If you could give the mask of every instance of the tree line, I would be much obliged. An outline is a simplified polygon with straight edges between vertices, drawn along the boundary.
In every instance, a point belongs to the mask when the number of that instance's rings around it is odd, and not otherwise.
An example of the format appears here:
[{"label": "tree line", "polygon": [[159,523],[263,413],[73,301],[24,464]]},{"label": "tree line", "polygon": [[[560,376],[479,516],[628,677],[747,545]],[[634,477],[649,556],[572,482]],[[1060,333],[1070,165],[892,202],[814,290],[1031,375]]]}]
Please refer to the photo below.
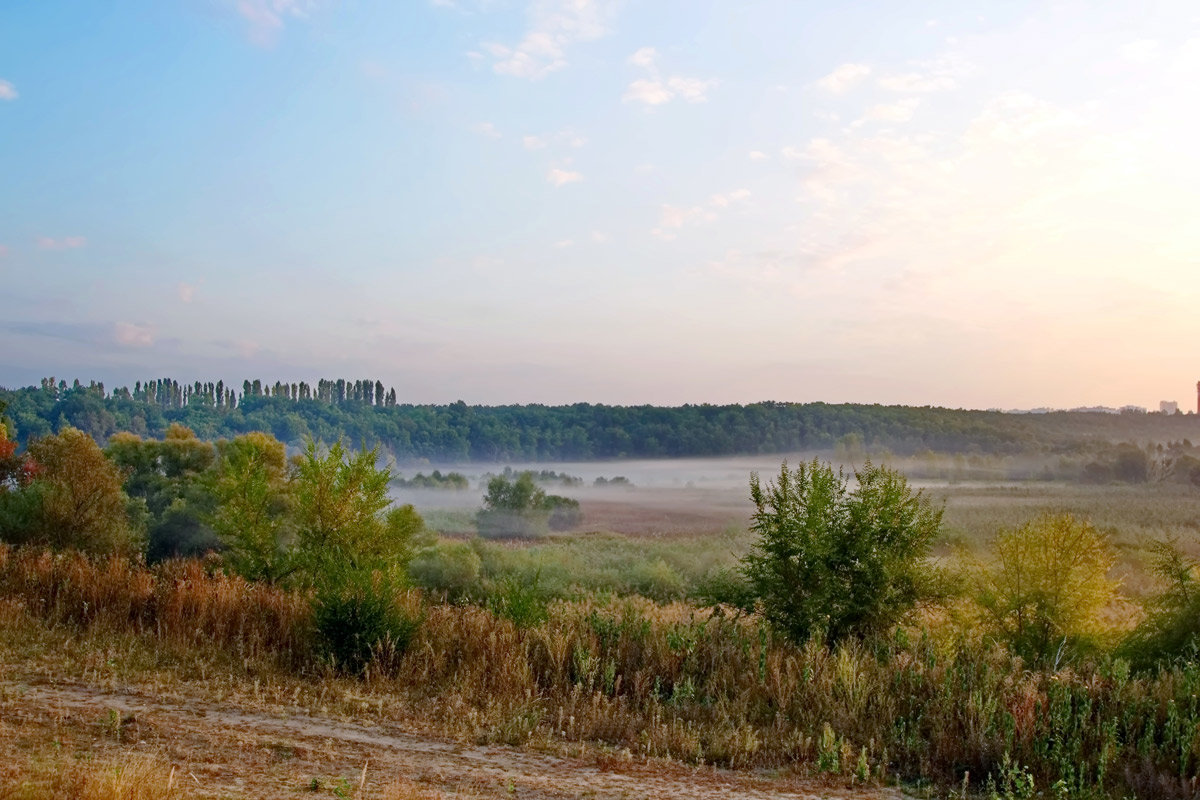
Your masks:
[{"label": "tree line", "polygon": [[294,447],[310,439],[376,446],[399,461],[488,462],[727,456],[833,449],[846,440],[902,456],[922,452],[998,454],[1043,453],[1077,454],[1101,442],[1181,440],[1195,435],[1200,419],[1190,415],[1056,413],[1031,415],[921,407],[850,404],[762,402],[743,405],[617,406],[599,404],[479,406],[458,402],[440,405],[398,403],[396,388],[371,379],[320,380],[315,384],[244,380],[238,388],[220,381],[183,383],[170,379],[146,380],[108,392],[102,383],[46,379],[38,386],[0,390],[16,438],[23,444],[71,426],[102,442],[121,430],[160,439],[172,424],[184,425],[208,442],[261,430]]}]

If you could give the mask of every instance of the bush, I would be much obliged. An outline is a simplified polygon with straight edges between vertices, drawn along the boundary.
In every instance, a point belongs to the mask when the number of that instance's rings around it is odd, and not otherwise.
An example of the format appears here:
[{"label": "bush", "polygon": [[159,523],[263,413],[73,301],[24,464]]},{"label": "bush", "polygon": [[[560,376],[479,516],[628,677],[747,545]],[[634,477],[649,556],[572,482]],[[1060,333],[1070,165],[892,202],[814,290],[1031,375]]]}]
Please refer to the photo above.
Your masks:
[{"label": "bush", "polygon": [[507,576],[497,584],[488,600],[488,606],[496,615],[512,621],[518,628],[531,628],[543,622],[548,618],[547,598],[540,587],[540,574],[536,572],[531,580],[525,581],[513,576]]},{"label": "bush", "polygon": [[651,562],[642,562],[634,566],[629,577],[630,587],[639,594],[660,603],[664,603],[682,599],[686,593],[686,585],[679,573],[661,558]]},{"label": "bush", "polygon": [[420,620],[412,617],[397,606],[396,599],[399,587],[396,582],[381,572],[368,573],[360,570],[348,570],[333,576],[327,576],[321,583],[313,600],[314,620],[318,650],[339,671],[354,674],[362,673],[379,652],[402,653],[420,626]]},{"label": "bush", "polygon": [[1106,536],[1086,522],[1065,514],[1041,516],[1020,528],[1000,533],[992,545],[994,564],[981,573],[978,600],[995,635],[1029,662],[1045,662],[1068,646],[1076,650],[1101,632],[1100,611],[1115,599],[1116,583],[1107,577],[1115,558]]},{"label": "bush", "polygon": [[445,594],[450,601],[464,600],[478,588],[481,568],[481,558],[468,544],[461,542],[442,542],[419,551],[409,564],[408,573],[410,580],[416,585],[429,590]]},{"label": "bush", "polygon": [[476,524],[479,534],[486,538],[536,538],[546,535],[548,530],[563,531],[575,527],[583,520],[578,501],[557,495],[548,495],[537,485],[533,472],[525,471],[513,478],[510,473],[492,477],[489,481],[482,509],[476,514]]},{"label": "bush", "polygon": [[1200,563],[1186,556],[1175,541],[1153,543],[1151,547],[1154,558],[1153,571],[1166,587],[1147,604],[1147,616],[1121,646],[1119,653],[1130,660],[1135,668],[1149,668],[1165,661],[1196,661],[1200,655]]},{"label": "bush", "polygon": [[570,530],[580,525],[583,517],[579,502],[571,498],[554,495],[549,495],[545,498],[544,507],[549,510],[548,527],[554,531],[565,531]]},{"label": "bush", "polygon": [[31,441],[28,450],[28,463],[21,468],[25,476],[19,486],[0,492],[0,541],[16,544],[30,544],[58,549],[71,548],[94,554],[131,554],[141,549],[141,535],[130,523],[128,498],[122,488],[122,473],[105,455],[93,439],[81,431],[67,426],[58,434]]},{"label": "bush", "polygon": [[847,474],[815,460],[790,472],[784,462],[777,480],[763,488],[756,473],[751,476],[751,496],[756,508],[750,529],[759,537],[743,561],[743,570],[765,619],[774,627],[798,643],[820,633],[831,643],[847,637],[860,637],[889,628],[932,592],[934,574],[926,558],[940,527],[942,513],[919,491],[913,492],[900,472],[868,463],[853,474],[857,486],[850,490]]}]

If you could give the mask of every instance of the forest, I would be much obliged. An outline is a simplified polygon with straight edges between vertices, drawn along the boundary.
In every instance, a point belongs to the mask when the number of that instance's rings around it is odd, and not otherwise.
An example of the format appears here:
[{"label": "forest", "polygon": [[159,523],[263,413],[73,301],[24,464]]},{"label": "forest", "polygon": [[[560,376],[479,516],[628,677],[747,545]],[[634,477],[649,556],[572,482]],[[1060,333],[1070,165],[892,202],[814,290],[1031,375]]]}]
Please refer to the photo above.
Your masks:
[{"label": "forest", "polygon": [[213,441],[255,431],[269,433],[295,450],[309,439],[375,448],[400,463],[438,462],[445,463],[699,457],[793,452],[858,447],[907,457],[925,452],[997,455],[1034,454],[1076,456],[1102,450],[1113,442],[1188,443],[1200,433],[1200,417],[1178,414],[1056,412],[1039,415],[939,408],[853,404],[763,402],[744,405],[614,406],[597,404],[480,406],[457,402],[439,406],[400,403],[397,390],[377,380],[320,380],[316,385],[246,380],[239,385],[155,379],[108,391],[102,383],[45,379],[37,386],[0,390],[16,439],[23,443],[70,426],[83,431],[102,444],[119,431],[160,439],[172,424],[184,425],[203,440]]}]

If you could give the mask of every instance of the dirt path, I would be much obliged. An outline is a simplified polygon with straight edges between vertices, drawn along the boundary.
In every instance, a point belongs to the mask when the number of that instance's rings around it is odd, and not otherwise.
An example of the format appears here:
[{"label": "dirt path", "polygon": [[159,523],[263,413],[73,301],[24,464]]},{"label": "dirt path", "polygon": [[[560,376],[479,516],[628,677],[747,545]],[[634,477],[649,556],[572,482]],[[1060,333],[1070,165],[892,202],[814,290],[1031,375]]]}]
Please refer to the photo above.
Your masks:
[{"label": "dirt path", "polygon": [[387,726],[367,726],[303,713],[265,712],[206,702],[198,698],[156,698],[133,690],[106,691],[79,684],[30,685],[0,682],[0,755],[6,759],[30,754],[49,744],[102,758],[132,751],[151,753],[175,766],[195,796],[263,798],[343,796],[351,786],[354,797],[378,797],[399,778],[409,786],[452,797],[585,798],[643,798],[647,800],[741,798],[756,800],[834,798],[902,798],[896,790],[856,791],[822,787],[792,779],[778,779],[656,761],[641,763],[619,757],[569,759],[511,747],[465,745]]}]

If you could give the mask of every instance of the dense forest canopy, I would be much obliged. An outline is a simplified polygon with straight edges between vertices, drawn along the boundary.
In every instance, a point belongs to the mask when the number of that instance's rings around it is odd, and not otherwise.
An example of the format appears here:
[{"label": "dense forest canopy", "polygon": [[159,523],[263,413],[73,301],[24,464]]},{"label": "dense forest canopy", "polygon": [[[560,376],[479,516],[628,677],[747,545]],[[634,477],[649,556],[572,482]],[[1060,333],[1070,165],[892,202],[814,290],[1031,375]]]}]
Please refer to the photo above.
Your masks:
[{"label": "dense forest canopy", "polygon": [[583,403],[564,406],[524,405],[488,406],[402,404],[395,390],[376,380],[321,380],[316,384],[245,381],[239,386],[157,379],[108,392],[102,383],[68,383],[47,377],[39,386],[0,390],[0,396],[20,443],[72,426],[103,442],[121,430],[160,439],[172,423],[183,424],[208,441],[255,431],[265,431],[294,447],[309,439],[378,446],[399,461],[469,462],[540,461],[745,455],[827,449],[847,444],[904,455],[922,452],[1009,454],[1032,453],[1079,453],[1113,441],[1170,442],[1195,438],[1200,431],[1200,417],[1189,415],[1080,413],[1016,414],[938,408],[849,404],[763,402],[745,405],[612,406]]}]

